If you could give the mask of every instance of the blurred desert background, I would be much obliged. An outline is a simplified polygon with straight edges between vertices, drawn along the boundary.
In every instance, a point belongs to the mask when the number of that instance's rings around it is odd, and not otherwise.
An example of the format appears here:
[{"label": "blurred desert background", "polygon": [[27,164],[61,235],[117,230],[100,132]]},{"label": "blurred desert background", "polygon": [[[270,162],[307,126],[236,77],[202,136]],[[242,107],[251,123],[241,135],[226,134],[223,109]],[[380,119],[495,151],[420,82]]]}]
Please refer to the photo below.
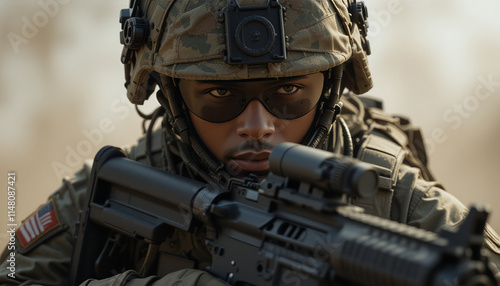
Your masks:
[{"label": "blurred desert background", "polygon": [[[2,246],[7,242],[7,172],[16,172],[16,220],[18,224],[41,204],[60,186],[62,177],[69,176],[78,169],[84,159],[90,159],[104,144],[121,146],[134,143],[141,134],[141,122],[132,105],[127,102],[124,86],[123,67],[120,62],[119,24],[118,19],[120,9],[128,6],[128,0],[113,1],[95,0],[45,0],[27,1],[1,0],[0,6],[0,190],[0,242]],[[500,21],[496,20],[500,9],[500,0],[481,1],[437,0],[432,1],[366,0],[370,15],[370,38],[372,53],[369,59],[375,86],[368,94],[384,99],[386,111],[410,116],[414,124],[422,127],[430,157],[430,165],[439,181],[465,204],[488,203],[493,211],[489,222],[500,232],[500,152],[499,148],[500,134]],[[152,110],[156,105],[151,101],[142,110]]]}]

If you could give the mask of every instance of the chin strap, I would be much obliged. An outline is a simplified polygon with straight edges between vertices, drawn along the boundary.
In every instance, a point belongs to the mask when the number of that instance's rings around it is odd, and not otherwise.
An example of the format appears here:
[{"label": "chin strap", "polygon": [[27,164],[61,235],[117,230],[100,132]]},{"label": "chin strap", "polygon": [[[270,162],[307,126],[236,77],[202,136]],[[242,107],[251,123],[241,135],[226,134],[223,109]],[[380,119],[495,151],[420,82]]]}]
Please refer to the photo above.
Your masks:
[{"label": "chin strap", "polygon": [[344,155],[351,157],[353,157],[354,150],[352,138],[351,134],[346,122],[345,121],[342,117],[338,118],[341,128],[342,128],[342,132],[344,149]]}]

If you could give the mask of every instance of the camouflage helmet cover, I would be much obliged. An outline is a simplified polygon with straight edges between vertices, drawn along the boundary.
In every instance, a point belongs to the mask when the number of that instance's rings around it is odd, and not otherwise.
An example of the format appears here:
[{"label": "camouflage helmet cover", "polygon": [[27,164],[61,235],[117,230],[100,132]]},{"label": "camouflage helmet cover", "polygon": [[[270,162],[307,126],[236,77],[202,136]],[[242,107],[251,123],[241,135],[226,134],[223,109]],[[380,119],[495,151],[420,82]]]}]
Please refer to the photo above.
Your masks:
[{"label": "camouflage helmet cover", "polygon": [[[349,13],[347,0],[283,0],[279,2],[286,8],[286,17],[284,23],[284,31],[286,38],[286,60],[279,62],[260,64],[248,64],[230,65],[223,60],[226,48],[225,39],[225,27],[220,19],[219,15],[228,4],[227,0],[210,1],[200,0],[152,0],[143,2],[139,5],[144,17],[148,20],[150,30],[148,36],[147,43],[139,47],[125,71],[130,80],[127,84],[128,99],[133,103],[142,104],[151,92],[151,72],[157,72],[175,78],[202,80],[235,80],[284,77],[309,74],[326,70],[346,62],[349,66],[345,69],[343,83],[348,89],[356,93],[364,93],[373,86],[366,53],[362,47],[362,39],[356,24],[351,21]],[[267,0],[238,0],[240,6],[260,5],[265,4]]]}]

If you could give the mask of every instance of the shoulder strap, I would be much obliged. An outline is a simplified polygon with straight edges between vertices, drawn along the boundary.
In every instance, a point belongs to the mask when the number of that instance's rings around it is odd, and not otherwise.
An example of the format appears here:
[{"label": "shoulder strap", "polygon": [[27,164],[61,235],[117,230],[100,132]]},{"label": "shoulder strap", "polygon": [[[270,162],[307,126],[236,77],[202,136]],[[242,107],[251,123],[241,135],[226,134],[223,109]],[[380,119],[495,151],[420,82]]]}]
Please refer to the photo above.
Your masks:
[{"label": "shoulder strap", "polygon": [[[162,154],[162,147],[163,134],[161,128],[152,132],[150,136],[150,148],[147,147],[148,141],[146,138],[147,135],[142,136],[138,141],[137,145],[131,147],[127,153],[127,157],[133,160],[138,162],[156,167],[165,169],[165,163]],[[150,163],[148,160],[148,154],[150,158]]]},{"label": "shoulder strap", "polygon": [[379,173],[379,184],[377,193],[373,196],[368,198],[357,198],[353,199],[353,204],[357,205],[365,209],[365,212],[374,215],[387,219],[390,217],[390,208],[387,206],[391,206],[394,190],[397,182],[399,169],[407,153],[402,147],[388,139],[375,129],[364,135],[356,156],[360,160],[374,165]]},{"label": "shoulder strap", "polygon": [[390,210],[387,206],[391,206],[394,189],[397,183],[400,166],[404,163],[420,169],[422,177],[427,180],[432,180],[432,175],[427,167],[427,158],[420,129],[413,127],[407,118],[391,115],[383,111],[382,101],[372,98],[356,96],[344,93],[343,98],[344,106],[342,115],[350,122],[350,129],[354,139],[355,147],[355,157],[363,161],[374,165],[379,170],[379,190],[376,195],[370,198],[357,198],[353,200],[353,204],[363,207],[367,213],[386,218],[390,218]]}]

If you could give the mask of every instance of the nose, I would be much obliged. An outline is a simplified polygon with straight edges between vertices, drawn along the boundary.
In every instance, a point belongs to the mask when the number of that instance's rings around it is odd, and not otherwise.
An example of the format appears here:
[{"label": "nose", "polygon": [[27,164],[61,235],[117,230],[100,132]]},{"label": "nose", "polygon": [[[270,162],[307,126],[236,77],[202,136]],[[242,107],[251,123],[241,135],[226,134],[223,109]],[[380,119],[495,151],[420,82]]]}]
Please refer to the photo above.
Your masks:
[{"label": "nose", "polygon": [[275,117],[270,113],[269,113],[261,102],[257,100],[253,100],[249,102],[245,109],[237,118],[238,122],[237,129],[237,134],[247,139],[258,140],[267,138],[268,137],[275,133],[275,127],[274,123]]}]

